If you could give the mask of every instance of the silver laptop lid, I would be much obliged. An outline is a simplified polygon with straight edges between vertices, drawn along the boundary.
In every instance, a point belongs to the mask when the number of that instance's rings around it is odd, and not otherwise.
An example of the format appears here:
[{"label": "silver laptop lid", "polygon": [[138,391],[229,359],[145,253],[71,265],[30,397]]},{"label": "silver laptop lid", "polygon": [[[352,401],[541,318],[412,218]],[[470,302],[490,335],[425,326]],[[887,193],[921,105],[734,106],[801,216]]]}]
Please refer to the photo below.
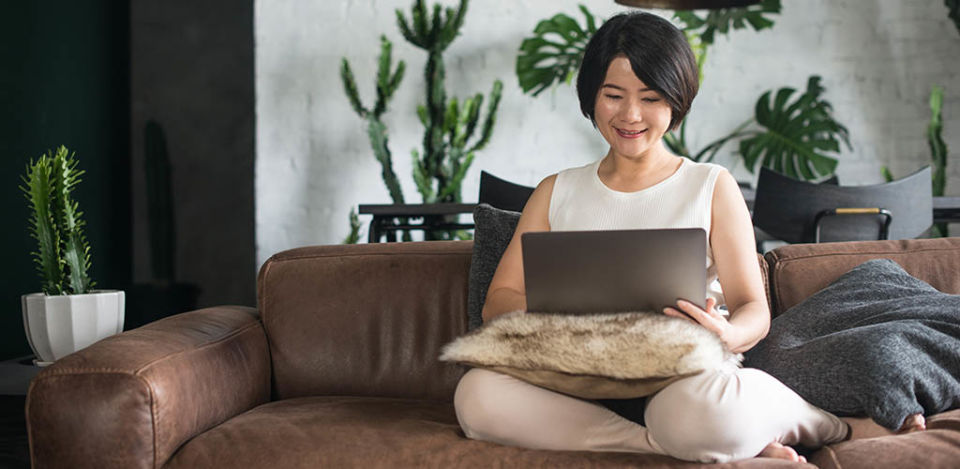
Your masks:
[{"label": "silver laptop lid", "polygon": [[704,308],[706,295],[706,232],[699,228],[683,229],[532,232],[524,233],[521,238],[524,275],[528,311],[573,314],[662,310],[665,306],[675,306],[677,299],[684,299]]}]

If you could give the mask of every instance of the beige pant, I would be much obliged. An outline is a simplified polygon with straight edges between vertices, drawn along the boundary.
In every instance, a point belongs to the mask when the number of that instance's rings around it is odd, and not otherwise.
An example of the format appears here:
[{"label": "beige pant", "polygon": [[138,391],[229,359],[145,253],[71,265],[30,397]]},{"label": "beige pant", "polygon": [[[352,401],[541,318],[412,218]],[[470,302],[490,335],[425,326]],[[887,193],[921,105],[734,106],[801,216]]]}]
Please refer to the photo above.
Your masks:
[{"label": "beige pant", "polygon": [[684,460],[707,462],[725,462],[753,457],[771,442],[816,447],[843,439],[847,432],[846,424],[834,416],[810,404],[773,377],[757,369],[742,369],[706,372],[674,382],[649,399],[644,415],[646,427],[637,424],[592,401],[583,400],[544,389],[509,376],[482,369],[471,369],[459,382],[455,396],[455,406],[458,419],[468,438],[536,449],[614,451],[665,454]]}]

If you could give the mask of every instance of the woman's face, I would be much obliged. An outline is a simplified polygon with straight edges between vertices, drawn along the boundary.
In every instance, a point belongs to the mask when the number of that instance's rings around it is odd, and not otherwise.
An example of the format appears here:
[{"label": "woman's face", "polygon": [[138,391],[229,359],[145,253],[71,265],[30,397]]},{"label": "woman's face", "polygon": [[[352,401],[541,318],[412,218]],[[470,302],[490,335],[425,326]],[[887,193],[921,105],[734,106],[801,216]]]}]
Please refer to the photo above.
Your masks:
[{"label": "woman's face", "polygon": [[611,151],[620,156],[634,159],[642,157],[652,149],[660,148],[663,135],[667,132],[671,118],[671,108],[659,93],[649,88],[635,75],[627,58],[619,55],[611,62],[598,94],[594,111],[595,121],[600,132],[611,147]]}]

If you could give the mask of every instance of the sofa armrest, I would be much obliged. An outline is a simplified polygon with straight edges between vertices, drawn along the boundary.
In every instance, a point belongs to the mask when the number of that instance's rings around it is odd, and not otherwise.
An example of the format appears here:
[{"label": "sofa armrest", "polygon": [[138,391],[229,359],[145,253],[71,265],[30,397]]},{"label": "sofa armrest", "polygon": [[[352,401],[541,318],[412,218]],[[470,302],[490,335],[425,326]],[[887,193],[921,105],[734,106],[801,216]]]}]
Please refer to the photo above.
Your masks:
[{"label": "sofa armrest", "polygon": [[62,359],[40,372],[31,382],[26,403],[27,425],[33,467],[160,468],[185,441],[238,414],[268,401],[270,397],[271,367],[266,335],[256,309],[234,306],[223,306],[179,314],[106,339]]}]

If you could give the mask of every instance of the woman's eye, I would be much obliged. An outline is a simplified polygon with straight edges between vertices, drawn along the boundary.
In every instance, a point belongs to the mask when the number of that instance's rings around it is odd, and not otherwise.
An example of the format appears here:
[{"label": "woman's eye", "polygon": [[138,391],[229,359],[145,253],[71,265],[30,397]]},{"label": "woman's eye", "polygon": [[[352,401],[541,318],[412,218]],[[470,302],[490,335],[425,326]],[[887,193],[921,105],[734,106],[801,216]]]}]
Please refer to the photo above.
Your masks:
[{"label": "woman's eye", "polygon": [[660,101],[660,98],[643,98],[642,100],[645,102],[651,102],[651,103]]},{"label": "woman's eye", "polygon": [[618,95],[606,94],[605,97],[615,100],[621,99],[621,96]]}]

